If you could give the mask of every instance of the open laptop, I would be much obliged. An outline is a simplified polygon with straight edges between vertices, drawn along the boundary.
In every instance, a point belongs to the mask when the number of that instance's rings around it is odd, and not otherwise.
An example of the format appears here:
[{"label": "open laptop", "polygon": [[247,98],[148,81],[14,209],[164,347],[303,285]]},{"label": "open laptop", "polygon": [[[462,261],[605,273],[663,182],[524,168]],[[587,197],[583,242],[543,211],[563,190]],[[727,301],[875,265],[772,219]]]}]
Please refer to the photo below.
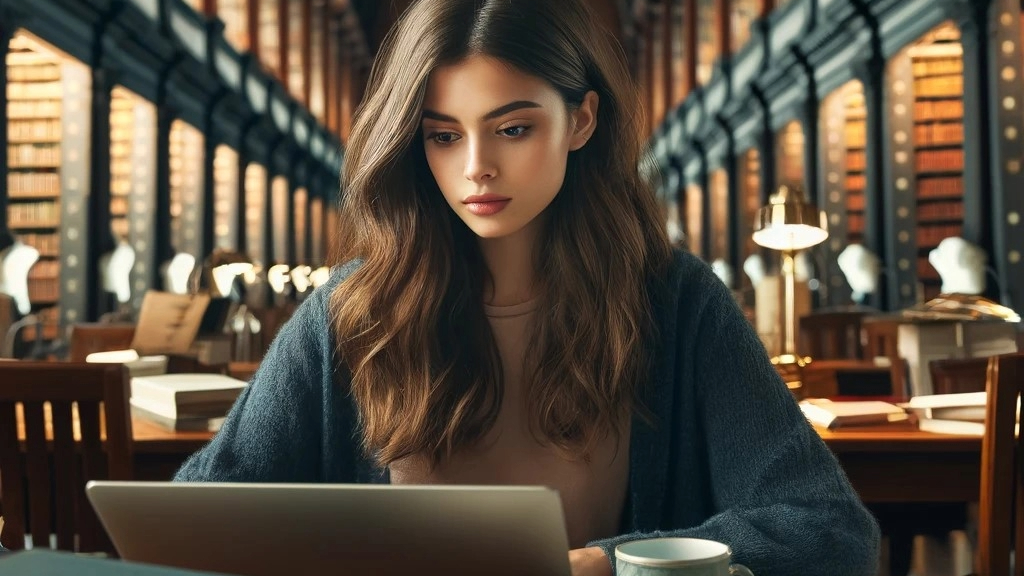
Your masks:
[{"label": "open laptop", "polygon": [[122,558],[128,560],[245,576],[366,575],[378,576],[409,575],[569,576],[568,543],[559,493],[543,487],[197,483],[91,481],[86,488],[87,495]]}]

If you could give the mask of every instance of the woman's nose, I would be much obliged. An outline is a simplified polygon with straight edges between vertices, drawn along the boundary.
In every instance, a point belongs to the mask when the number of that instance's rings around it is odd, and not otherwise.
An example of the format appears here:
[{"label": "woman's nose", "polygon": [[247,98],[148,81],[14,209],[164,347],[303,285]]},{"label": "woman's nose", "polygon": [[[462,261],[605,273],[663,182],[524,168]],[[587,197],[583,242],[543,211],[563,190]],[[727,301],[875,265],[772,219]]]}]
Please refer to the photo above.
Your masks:
[{"label": "woman's nose", "polygon": [[469,144],[464,173],[465,179],[475,182],[490,180],[497,176],[497,166],[488,150],[478,142]]}]

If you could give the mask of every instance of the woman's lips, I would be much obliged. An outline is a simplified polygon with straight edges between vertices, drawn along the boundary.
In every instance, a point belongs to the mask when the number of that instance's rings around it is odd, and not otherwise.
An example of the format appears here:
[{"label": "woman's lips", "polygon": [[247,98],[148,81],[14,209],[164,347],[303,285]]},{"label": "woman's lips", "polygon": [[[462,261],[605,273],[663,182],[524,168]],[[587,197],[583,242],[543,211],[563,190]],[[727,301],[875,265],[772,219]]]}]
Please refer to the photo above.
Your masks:
[{"label": "woman's lips", "polygon": [[508,205],[511,200],[510,198],[494,194],[484,194],[467,197],[463,202],[469,212],[475,215],[482,216],[487,216],[496,214],[500,212]]}]

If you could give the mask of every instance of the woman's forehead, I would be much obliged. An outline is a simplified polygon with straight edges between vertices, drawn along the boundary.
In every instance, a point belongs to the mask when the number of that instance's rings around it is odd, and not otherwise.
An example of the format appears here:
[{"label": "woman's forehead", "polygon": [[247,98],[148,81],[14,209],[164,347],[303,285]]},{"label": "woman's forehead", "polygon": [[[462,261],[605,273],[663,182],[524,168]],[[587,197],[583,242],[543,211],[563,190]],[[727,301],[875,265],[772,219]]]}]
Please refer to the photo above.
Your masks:
[{"label": "woman's forehead", "polygon": [[465,120],[481,120],[487,113],[513,102],[534,102],[541,108],[548,108],[559,101],[559,94],[542,79],[525,73],[505,62],[489,56],[473,55],[454,63],[438,67],[429,75],[424,102],[424,109]]}]

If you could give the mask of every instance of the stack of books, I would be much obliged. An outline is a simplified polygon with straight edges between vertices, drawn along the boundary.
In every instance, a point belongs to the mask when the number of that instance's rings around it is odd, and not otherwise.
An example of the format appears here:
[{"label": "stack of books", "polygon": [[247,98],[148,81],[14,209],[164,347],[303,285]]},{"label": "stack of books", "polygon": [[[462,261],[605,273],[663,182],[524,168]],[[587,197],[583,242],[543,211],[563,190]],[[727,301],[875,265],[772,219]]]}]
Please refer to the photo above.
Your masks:
[{"label": "stack of books", "polygon": [[987,396],[987,392],[972,392],[913,396],[906,405],[906,409],[917,416],[919,428],[924,431],[947,434],[982,436],[985,430],[985,417]]},{"label": "stack of books", "polygon": [[131,409],[133,416],[144,418],[170,430],[181,431],[218,431],[227,413],[247,383],[241,380],[218,374],[195,373],[191,374],[169,374],[154,376],[133,377],[131,381]]},{"label": "stack of books", "polygon": [[888,402],[876,400],[852,401],[834,401],[827,399],[808,399],[800,402],[800,409],[811,424],[831,429],[842,427],[862,425],[875,425],[899,422],[905,422],[908,418],[906,411],[897,405]]}]

